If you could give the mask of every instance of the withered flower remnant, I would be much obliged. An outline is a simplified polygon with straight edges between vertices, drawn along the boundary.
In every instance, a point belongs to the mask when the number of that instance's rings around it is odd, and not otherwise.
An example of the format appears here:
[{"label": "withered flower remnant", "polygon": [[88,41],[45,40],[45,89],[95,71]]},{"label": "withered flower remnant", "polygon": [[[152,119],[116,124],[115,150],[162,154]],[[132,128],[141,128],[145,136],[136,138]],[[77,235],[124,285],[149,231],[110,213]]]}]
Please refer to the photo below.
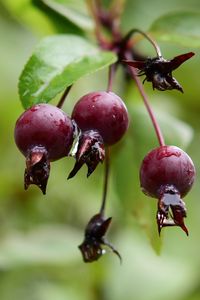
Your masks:
[{"label": "withered flower remnant", "polygon": [[145,81],[152,82],[152,86],[154,90],[155,89],[162,91],[176,89],[180,91],[181,92],[183,92],[182,86],[179,83],[172,75],[172,71],[176,69],[183,63],[187,60],[191,58],[194,54],[193,51],[188,53],[177,56],[170,60],[165,59],[161,56],[153,58],[148,58],[145,60],[138,61],[124,60],[124,64],[125,63],[132,67],[139,69],[138,75],[141,76],[145,75],[146,76],[143,82],[144,83]]},{"label": "withered flower remnant", "polygon": [[121,262],[121,257],[119,253],[104,237],[108,229],[111,222],[112,218],[110,217],[106,219],[104,217],[102,214],[98,213],[91,218],[86,227],[84,240],[80,246],[79,244],[79,248],[82,254],[84,262],[92,262],[98,260],[102,255],[106,253],[106,250],[101,246],[106,246],[110,248],[114,254],[115,253],[119,258]]}]

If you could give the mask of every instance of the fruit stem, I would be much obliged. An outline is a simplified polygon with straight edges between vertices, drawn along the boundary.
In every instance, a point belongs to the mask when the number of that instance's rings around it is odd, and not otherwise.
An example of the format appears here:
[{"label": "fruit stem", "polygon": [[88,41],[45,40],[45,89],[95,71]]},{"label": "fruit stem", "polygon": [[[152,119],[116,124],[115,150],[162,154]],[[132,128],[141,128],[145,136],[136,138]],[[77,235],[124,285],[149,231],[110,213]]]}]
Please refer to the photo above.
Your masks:
[{"label": "fruit stem", "polygon": [[[163,136],[161,130],[154,114],[149,103],[148,98],[145,92],[142,84],[139,79],[135,70],[135,69],[129,66],[130,72],[132,76],[133,80],[134,80],[143,99],[143,101],[148,112],[155,130],[160,146],[164,146],[165,144]],[[158,57],[162,57],[161,51],[160,48],[154,39],[152,38],[146,33],[138,29],[132,29],[123,39],[121,44],[126,45],[126,44],[130,39],[133,34],[138,33],[145,37],[153,46],[156,52]],[[101,38],[102,38],[100,30],[100,25],[101,27],[100,21],[97,15],[97,10],[99,10],[101,5],[101,1],[96,2],[96,9],[94,8],[92,0],[87,0],[88,5],[91,11],[95,21],[96,25],[96,35],[99,42],[103,45]],[[108,92],[111,90],[112,86],[114,72],[116,71],[116,64],[114,64],[109,67],[109,77],[107,90]],[[103,213],[105,204],[104,203],[106,195],[107,185],[107,181],[106,176],[107,178],[108,174],[105,175],[105,180],[104,193],[101,211],[102,211]],[[132,60],[132,56],[130,50],[128,56],[128,52],[125,56],[124,54],[124,59],[131,60]],[[105,164],[107,165],[109,163],[108,162]],[[120,36],[120,31],[119,34]]]},{"label": "fruit stem", "polygon": [[102,202],[99,214],[102,216],[104,216],[106,201],[107,197],[108,185],[109,176],[110,166],[110,151],[109,147],[106,147],[105,152],[105,165],[104,182],[103,193]]},{"label": "fruit stem", "polygon": [[70,91],[72,87],[72,85],[71,85],[67,87],[64,92],[59,101],[57,105],[58,108],[62,108],[63,105],[66,98]]},{"label": "fruit stem", "polygon": [[[164,138],[162,134],[162,132],[155,116],[153,111],[151,107],[147,96],[145,92],[142,84],[137,75],[135,68],[134,68],[130,66],[129,65],[129,69],[131,73],[131,75],[135,82],[141,95],[145,106],[151,119],[153,125],[159,142],[160,146],[164,146],[165,144]],[[126,56],[125,58],[127,59],[131,59],[130,57]]]},{"label": "fruit stem", "polygon": [[150,35],[146,33],[141,30],[137,29],[133,29],[128,32],[128,33],[124,38],[123,44],[124,43],[128,42],[133,34],[138,33],[145,37],[152,45],[154,48],[157,54],[157,58],[162,57],[161,51],[160,48],[156,42]]},{"label": "fruit stem", "polygon": [[94,20],[95,26],[95,34],[99,43],[102,47],[106,46],[108,43],[107,39],[104,36],[101,29],[101,23],[98,16],[98,10],[100,9],[101,5],[101,1],[87,0],[86,1],[87,5],[90,12]]},{"label": "fruit stem", "polygon": [[109,66],[108,82],[107,91],[107,92],[111,92],[112,91],[113,81],[114,76],[116,71],[116,64],[113,64]]}]

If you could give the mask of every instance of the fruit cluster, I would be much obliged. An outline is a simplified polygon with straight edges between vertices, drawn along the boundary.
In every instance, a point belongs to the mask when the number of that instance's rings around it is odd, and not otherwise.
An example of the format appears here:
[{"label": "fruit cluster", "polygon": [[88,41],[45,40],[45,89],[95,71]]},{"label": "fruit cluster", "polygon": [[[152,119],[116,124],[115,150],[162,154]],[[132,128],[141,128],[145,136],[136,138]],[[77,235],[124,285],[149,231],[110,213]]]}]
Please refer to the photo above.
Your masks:
[{"label": "fruit cluster", "polygon": [[15,131],[15,143],[26,158],[26,166],[24,180],[26,190],[30,184],[36,184],[45,195],[50,169],[50,162],[54,161],[69,155],[72,146],[78,132],[79,137],[78,140],[77,150],[75,155],[76,161],[74,168],[68,178],[73,177],[78,171],[84,163],[88,166],[88,177],[94,170],[99,162],[103,162],[105,155],[105,146],[112,145],[119,141],[125,133],[128,127],[129,122],[127,109],[123,101],[115,93],[101,91],[90,93],[82,97],[76,104],[73,110],[71,119],[66,113],[59,108],[49,104],[37,104],[30,108],[22,114],[16,122]]},{"label": "fruit cluster", "polygon": [[[190,157],[182,150],[176,146],[166,145],[160,129],[138,76],[146,75],[144,80],[152,83],[153,88],[162,91],[175,89],[183,93],[182,87],[172,75],[172,71],[195,54],[191,52],[177,56],[171,60],[164,59],[157,44],[145,33],[139,30],[131,30],[124,38],[116,24],[114,14],[104,14],[104,9],[96,11],[95,19],[98,19],[98,25],[106,28],[111,34],[111,40],[105,42],[99,27],[97,38],[101,48],[113,51],[118,57],[118,61],[109,67],[108,91],[97,91],[84,95],[74,106],[71,117],[61,110],[61,105],[55,106],[43,103],[36,104],[24,112],[16,122],[15,131],[15,142],[19,149],[26,158],[26,165],[24,177],[24,185],[26,190],[31,184],[37,185],[45,195],[50,169],[50,163],[67,156],[72,155],[76,159],[74,167],[67,178],[73,178],[85,163],[88,169],[87,176],[91,175],[99,163],[105,161],[105,180],[102,204],[99,212],[92,217],[86,227],[84,241],[79,247],[82,253],[85,262],[91,262],[100,258],[105,251],[102,246],[107,246],[121,259],[120,254],[104,237],[112,219],[104,217],[109,169],[109,147],[120,141],[128,129],[129,123],[128,111],[122,99],[112,92],[112,83],[113,77],[119,65],[122,65],[126,72],[134,81],[140,92],[154,127],[158,140],[159,146],[148,153],[142,162],[139,175],[142,190],[146,195],[158,199],[157,222],[159,235],[163,227],[172,226],[180,226],[188,236],[188,230],[184,223],[186,215],[186,207],[182,199],[190,190],[195,179],[195,167]],[[151,58],[144,57],[133,49],[130,40],[134,33],[140,34],[152,43],[158,56]]]},{"label": "fruit cluster", "polygon": [[[73,147],[76,148],[75,154],[76,162],[74,168],[69,174],[68,179],[73,177],[85,163],[88,168],[87,177],[94,171],[99,162],[103,162],[105,155],[105,147],[113,145],[120,140],[128,129],[129,121],[127,109],[123,101],[117,95],[112,92],[99,91],[90,93],[82,97],[76,104],[73,110],[71,118],[64,113],[60,108],[49,104],[38,104],[33,106],[24,112],[19,118],[16,123],[15,130],[15,142],[19,149],[26,158],[26,167],[24,177],[24,185],[26,190],[32,184],[37,185],[45,195],[50,171],[50,162],[60,159],[69,155]],[[92,261],[97,259],[102,253],[101,244],[110,245],[103,240],[103,236],[105,233],[112,218],[109,218],[108,224],[104,219],[102,210],[98,218],[91,218],[96,222],[90,221],[93,224],[92,231],[89,235],[91,239],[88,239],[88,232],[87,237],[84,243],[85,247],[80,246],[85,261]],[[100,229],[96,230],[96,226],[99,227],[99,220],[102,220]],[[88,225],[86,231],[89,232]]]}]

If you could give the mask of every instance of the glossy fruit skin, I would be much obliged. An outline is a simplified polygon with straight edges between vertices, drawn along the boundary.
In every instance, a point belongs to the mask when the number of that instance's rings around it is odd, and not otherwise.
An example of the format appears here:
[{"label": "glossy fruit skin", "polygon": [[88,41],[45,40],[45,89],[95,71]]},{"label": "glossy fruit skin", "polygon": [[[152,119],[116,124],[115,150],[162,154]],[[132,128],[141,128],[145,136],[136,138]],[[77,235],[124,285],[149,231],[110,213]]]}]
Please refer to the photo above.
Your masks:
[{"label": "glossy fruit skin", "polygon": [[162,192],[162,188],[165,188],[165,186],[170,185],[175,187],[179,193],[182,198],[188,193],[192,186],[195,178],[195,168],[193,163],[191,159],[184,151],[179,148],[175,146],[162,146],[153,150],[147,154],[142,163],[140,170],[140,179],[141,187],[144,193],[152,197],[160,198]]},{"label": "glossy fruit skin", "polygon": [[27,157],[29,151],[36,146],[44,147],[47,151],[49,160],[52,161],[59,159],[65,156],[69,153],[73,140],[73,125],[71,119],[60,109],[55,106],[48,104],[37,104],[25,111],[19,118],[16,123],[15,130],[15,140],[16,144],[21,152]]},{"label": "glossy fruit skin", "polygon": [[79,127],[82,131],[93,130],[97,130],[103,138],[104,143],[108,145],[112,145],[119,141],[127,130],[129,124],[128,113],[125,105],[121,98],[112,92],[98,91],[100,92],[92,92],[83,96],[76,104],[73,110],[72,115],[72,119],[74,119]]}]

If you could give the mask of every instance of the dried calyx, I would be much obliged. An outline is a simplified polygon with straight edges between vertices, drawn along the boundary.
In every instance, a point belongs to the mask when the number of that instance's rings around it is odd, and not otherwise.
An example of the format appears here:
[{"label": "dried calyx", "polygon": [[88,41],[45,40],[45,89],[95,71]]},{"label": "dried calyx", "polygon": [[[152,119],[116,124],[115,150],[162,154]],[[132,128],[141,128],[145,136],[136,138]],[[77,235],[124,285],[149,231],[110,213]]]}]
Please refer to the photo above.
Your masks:
[{"label": "dried calyx", "polygon": [[160,56],[153,58],[147,58],[146,60],[142,61],[138,61],[124,60],[125,63],[135,68],[139,69],[138,75],[140,76],[144,75],[146,76],[143,82],[144,83],[145,81],[152,82],[153,89],[156,89],[162,91],[176,89],[180,91],[180,92],[184,92],[183,91],[182,87],[178,82],[172,75],[172,71],[176,69],[183,63],[194,55],[193,51],[188,53],[177,56],[174,58],[170,60],[165,59],[161,56]]},{"label": "dried calyx", "polygon": [[159,235],[163,227],[173,226],[177,226],[181,227],[184,232],[188,235],[189,235],[188,230],[184,223],[184,219],[186,216],[186,209],[185,204],[182,199],[181,200],[180,194],[176,188],[172,185],[165,185],[167,186],[161,188],[160,194],[160,198],[158,202],[157,221]]},{"label": "dried calyx", "polygon": [[93,172],[96,168],[99,162],[103,162],[105,155],[105,150],[103,140],[101,136],[97,131],[93,130],[87,130],[89,131],[82,132],[77,142],[78,144],[75,156],[76,161],[73,169],[70,173],[68,177],[68,179],[74,177],[81,167],[85,164],[87,165],[88,169],[87,177],[89,177]]},{"label": "dried calyx", "polygon": [[49,162],[47,150],[43,147],[35,146],[29,150],[26,159],[26,167],[24,177],[24,184],[25,190],[28,189],[29,185],[34,184],[38,186],[45,195],[46,193],[46,188],[49,176],[50,170],[50,162]]}]

